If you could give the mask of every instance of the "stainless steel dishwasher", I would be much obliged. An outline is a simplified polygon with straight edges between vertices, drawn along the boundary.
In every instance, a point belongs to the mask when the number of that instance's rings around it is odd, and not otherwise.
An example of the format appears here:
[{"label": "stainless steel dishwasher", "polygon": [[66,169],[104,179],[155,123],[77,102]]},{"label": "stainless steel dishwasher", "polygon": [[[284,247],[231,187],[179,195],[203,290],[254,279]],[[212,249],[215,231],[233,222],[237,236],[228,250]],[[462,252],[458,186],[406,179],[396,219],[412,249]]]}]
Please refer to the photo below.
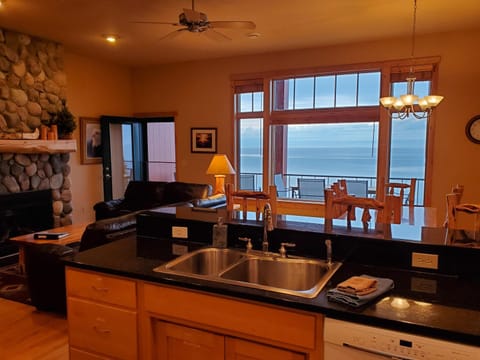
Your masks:
[{"label": "stainless steel dishwasher", "polygon": [[427,360],[480,360],[480,347],[471,346],[394,331],[349,322],[326,318],[324,326],[325,355],[324,360],[366,360],[383,359],[414,360],[418,359]]}]

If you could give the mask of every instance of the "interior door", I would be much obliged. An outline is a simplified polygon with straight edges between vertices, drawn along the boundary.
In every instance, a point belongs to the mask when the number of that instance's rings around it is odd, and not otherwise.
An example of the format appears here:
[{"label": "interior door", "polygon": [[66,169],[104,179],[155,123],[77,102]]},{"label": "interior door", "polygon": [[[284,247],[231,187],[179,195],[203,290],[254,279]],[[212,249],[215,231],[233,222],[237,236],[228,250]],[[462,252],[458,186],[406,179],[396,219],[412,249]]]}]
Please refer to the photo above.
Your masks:
[{"label": "interior door", "polygon": [[175,130],[173,117],[153,118],[145,118],[102,116],[101,121],[102,140],[104,144],[103,163],[103,184],[105,201],[123,197],[126,188],[130,180],[147,181],[159,180],[166,181],[172,181],[175,177]]}]

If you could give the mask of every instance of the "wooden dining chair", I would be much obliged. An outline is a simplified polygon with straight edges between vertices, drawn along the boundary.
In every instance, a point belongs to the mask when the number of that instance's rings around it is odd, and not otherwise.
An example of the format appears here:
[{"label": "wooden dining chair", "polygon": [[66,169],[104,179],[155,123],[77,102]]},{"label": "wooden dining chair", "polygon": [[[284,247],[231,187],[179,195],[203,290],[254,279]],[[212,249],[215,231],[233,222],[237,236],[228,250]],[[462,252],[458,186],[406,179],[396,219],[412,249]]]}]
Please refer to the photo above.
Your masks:
[{"label": "wooden dining chair", "polygon": [[254,209],[256,214],[256,221],[259,221],[264,207],[266,203],[270,203],[272,214],[277,214],[277,190],[275,185],[271,185],[268,192],[239,190],[237,191],[234,190],[233,184],[227,184],[226,189],[227,207],[227,211],[229,219],[233,218],[234,211],[242,211],[242,221],[247,220],[247,211],[250,209]]},{"label": "wooden dining chair", "polygon": [[473,218],[473,226],[469,225],[467,230],[472,230],[478,231],[480,224],[480,204],[464,203],[460,203],[461,195],[463,192],[463,188],[461,193],[457,192],[453,192],[446,195],[447,209],[447,215],[446,219],[445,224],[448,229],[457,229],[461,228],[466,229],[464,225],[459,224],[459,220],[460,214],[464,214],[472,218]]},{"label": "wooden dining chair", "polygon": [[369,225],[371,218],[370,210],[377,211],[376,223],[383,223],[388,224],[392,222],[393,218],[385,215],[392,209],[390,201],[391,196],[387,196],[387,201],[382,202],[372,198],[353,196],[347,193],[347,188],[346,181],[342,179],[332,185],[324,191],[325,195],[325,228],[327,232],[332,230],[333,219],[342,218],[346,218],[347,222],[347,229],[351,230],[351,221],[356,219],[355,211],[357,207],[362,209],[362,215],[361,219],[364,232],[368,231]]},{"label": "wooden dining chair", "polygon": [[[409,184],[407,183],[390,182],[385,184],[386,190],[385,194],[387,195],[398,196],[400,202],[400,206],[407,205],[413,207],[415,203],[416,182],[416,178],[411,178]],[[408,190],[408,195],[409,196],[405,197],[405,191]]]},{"label": "wooden dining chair", "polygon": [[456,221],[454,211],[455,213],[454,207],[461,203],[461,198],[462,200],[464,190],[464,186],[460,184],[455,184],[457,185],[452,186],[451,192],[446,195],[446,209],[447,207],[444,225],[445,228],[450,228],[448,222],[449,222],[449,218],[453,218],[453,224],[450,224],[452,229],[456,227]]}]

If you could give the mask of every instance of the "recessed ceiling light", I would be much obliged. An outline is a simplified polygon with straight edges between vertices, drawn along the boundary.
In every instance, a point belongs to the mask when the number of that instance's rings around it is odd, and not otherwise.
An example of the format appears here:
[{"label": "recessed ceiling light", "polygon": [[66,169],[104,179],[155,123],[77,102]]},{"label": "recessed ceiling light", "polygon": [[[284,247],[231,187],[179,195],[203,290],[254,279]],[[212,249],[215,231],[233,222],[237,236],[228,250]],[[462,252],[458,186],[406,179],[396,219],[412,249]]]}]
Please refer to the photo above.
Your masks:
[{"label": "recessed ceiling light", "polygon": [[257,32],[251,32],[253,33],[248,33],[247,36],[248,38],[255,39],[261,36],[261,34]]},{"label": "recessed ceiling light", "polygon": [[107,42],[112,44],[116,43],[119,38],[119,36],[118,35],[110,34],[107,34],[103,35],[103,37]]}]

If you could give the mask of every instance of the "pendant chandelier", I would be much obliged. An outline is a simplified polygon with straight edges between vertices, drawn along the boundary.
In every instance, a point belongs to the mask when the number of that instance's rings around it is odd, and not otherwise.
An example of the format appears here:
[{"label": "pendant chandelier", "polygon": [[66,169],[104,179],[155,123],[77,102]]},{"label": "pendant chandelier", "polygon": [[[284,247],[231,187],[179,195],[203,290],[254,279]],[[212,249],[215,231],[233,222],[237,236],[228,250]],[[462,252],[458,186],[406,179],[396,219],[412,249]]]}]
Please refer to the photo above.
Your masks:
[{"label": "pendant chandelier", "polygon": [[415,76],[413,66],[413,61],[415,45],[416,19],[417,1],[414,0],[412,38],[411,57],[412,65],[409,74],[406,79],[407,83],[407,93],[398,97],[391,96],[379,98],[381,105],[387,109],[391,117],[395,119],[404,119],[411,115],[418,119],[428,118],[435,107],[443,100],[443,96],[435,95],[428,95],[422,98],[414,94]]}]

